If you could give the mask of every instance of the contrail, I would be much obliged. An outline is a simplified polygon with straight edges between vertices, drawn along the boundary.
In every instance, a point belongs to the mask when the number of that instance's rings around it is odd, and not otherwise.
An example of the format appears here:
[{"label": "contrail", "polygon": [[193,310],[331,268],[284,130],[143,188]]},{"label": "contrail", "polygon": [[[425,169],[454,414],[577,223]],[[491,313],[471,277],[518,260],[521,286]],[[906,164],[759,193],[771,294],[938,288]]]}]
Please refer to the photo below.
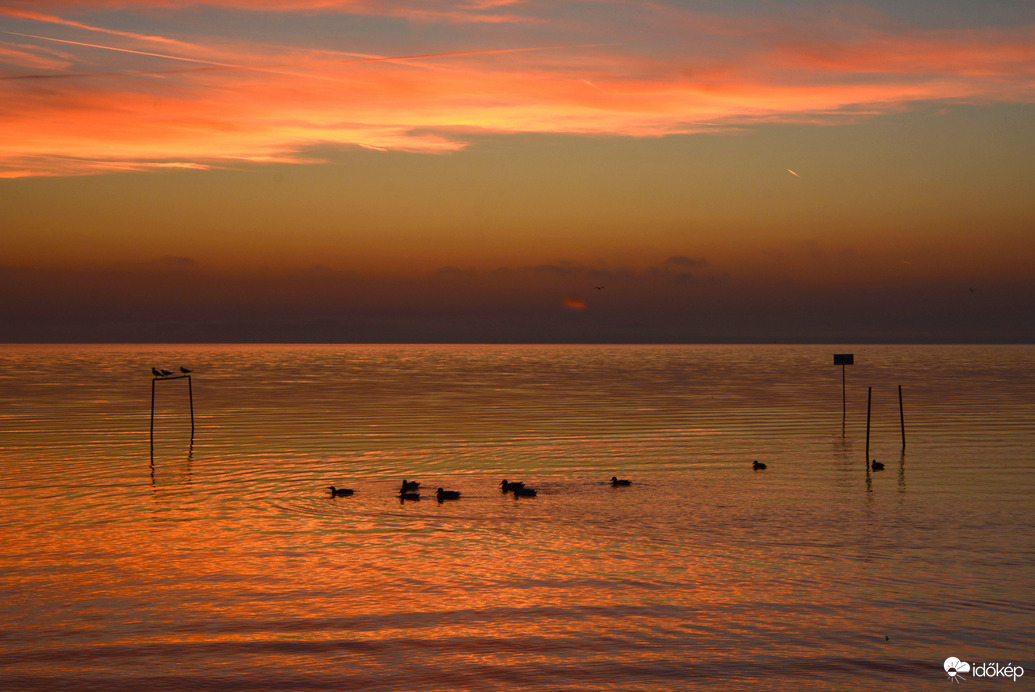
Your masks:
[{"label": "contrail", "polygon": [[146,35],[98,27],[53,15],[24,10],[20,10],[9,8],[0,8],[0,15],[5,15],[16,18],[76,28],[135,39],[186,47],[195,47],[190,44],[166,37]]},{"label": "contrail", "polygon": [[[252,66],[230,64],[172,55],[127,49],[16,32],[2,31],[1,33],[94,48],[201,64],[207,67],[170,70],[136,71],[96,73],[40,74],[6,76],[0,77],[0,81],[38,79],[51,79],[120,76],[156,76],[185,73],[238,70],[268,72],[313,78],[332,79],[308,73],[281,72],[286,68],[290,69],[295,66],[284,64]],[[474,50],[400,56],[380,56],[328,61],[335,64],[357,64],[377,62],[406,61],[436,58],[553,50],[566,50],[617,45],[613,43],[595,43],[564,46],[548,46]]]},{"label": "contrail", "polygon": [[231,69],[257,69],[239,65],[235,65],[166,54],[141,51],[89,43],[23,33],[3,31],[4,34],[12,35],[87,47],[147,56],[202,64]]},{"label": "contrail", "polygon": [[787,171],[796,177],[801,177],[796,172],[790,169],[786,169]]}]

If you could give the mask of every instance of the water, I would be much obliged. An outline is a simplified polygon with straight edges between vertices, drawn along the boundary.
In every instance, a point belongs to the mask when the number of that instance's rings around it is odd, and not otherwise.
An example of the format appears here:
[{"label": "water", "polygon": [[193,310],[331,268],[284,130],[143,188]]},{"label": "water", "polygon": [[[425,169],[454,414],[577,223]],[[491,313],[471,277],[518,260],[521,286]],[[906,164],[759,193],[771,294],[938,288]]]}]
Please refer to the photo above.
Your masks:
[{"label": "water", "polygon": [[[944,659],[1022,665],[1032,673],[1015,683],[968,677],[972,684],[1029,687],[1035,676],[1035,466],[1035,347],[795,346],[147,346],[5,347],[0,358],[0,689],[561,690],[945,689]],[[151,366],[174,368],[192,367],[190,379],[156,382],[154,446],[150,444]],[[866,387],[874,387],[870,456],[886,463],[884,471],[865,471]],[[841,368],[832,365],[833,352],[855,352],[857,364],[847,369],[847,412],[842,424]],[[394,495],[403,477],[422,481],[423,499],[402,504]],[[516,499],[498,489],[501,478],[526,481],[540,496]],[[907,447],[902,453],[897,386],[904,391]],[[463,491],[459,502],[435,502],[438,486]],[[355,488],[353,497],[331,498],[330,484]],[[633,479],[629,488],[611,488],[611,475]],[[192,440],[188,393],[193,393],[195,428]]]}]

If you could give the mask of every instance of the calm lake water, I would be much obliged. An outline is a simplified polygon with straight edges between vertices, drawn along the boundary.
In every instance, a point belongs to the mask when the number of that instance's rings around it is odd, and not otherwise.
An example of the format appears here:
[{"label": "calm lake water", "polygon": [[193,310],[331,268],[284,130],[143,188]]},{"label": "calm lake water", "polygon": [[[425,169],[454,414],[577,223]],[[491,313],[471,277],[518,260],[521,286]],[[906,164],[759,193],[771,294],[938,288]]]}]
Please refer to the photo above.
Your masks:
[{"label": "calm lake water", "polygon": [[[1032,689],[1035,666],[1035,348],[1031,346],[247,346],[0,346],[0,689],[481,690],[657,690],[948,689],[945,658],[1025,667],[1019,681],[965,676],[968,689]],[[192,368],[192,379],[155,382],[154,438],[150,440],[152,367],[175,369]],[[887,466],[872,473],[866,466],[867,387],[873,387],[870,455]],[[834,352],[854,352],[842,420],[842,369],[831,362]],[[524,481],[540,494],[518,499],[498,489],[502,478]],[[402,503],[395,495],[403,478],[421,481],[421,500]],[[902,385],[907,445],[902,449],[897,386]],[[434,489],[461,490],[461,500],[438,503]],[[356,489],[352,497],[330,497],[330,484]],[[632,479],[630,487],[611,488],[611,475]]]}]

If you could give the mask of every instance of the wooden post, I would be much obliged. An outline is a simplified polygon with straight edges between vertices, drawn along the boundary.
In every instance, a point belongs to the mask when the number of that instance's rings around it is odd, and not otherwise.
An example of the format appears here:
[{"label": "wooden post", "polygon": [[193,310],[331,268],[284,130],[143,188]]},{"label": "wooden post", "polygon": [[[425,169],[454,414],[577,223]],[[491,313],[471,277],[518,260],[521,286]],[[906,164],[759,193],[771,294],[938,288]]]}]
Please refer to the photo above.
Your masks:
[{"label": "wooden post", "polygon": [[866,442],[865,446],[866,452],[866,461],[867,469],[869,469],[870,464],[869,451],[870,429],[871,411],[872,387],[868,387],[867,413],[866,436]]},{"label": "wooden post", "polygon": [[904,421],[904,415],[902,393],[902,387],[900,384],[898,387],[898,392],[900,408],[900,420],[902,443],[902,449],[905,450],[906,444]]},{"label": "wooden post", "polygon": [[[192,389],[192,383],[191,376],[187,375],[190,407],[191,421],[191,443],[193,443],[194,434],[195,430],[194,413]],[[901,400],[901,387],[900,389],[900,402]]]}]

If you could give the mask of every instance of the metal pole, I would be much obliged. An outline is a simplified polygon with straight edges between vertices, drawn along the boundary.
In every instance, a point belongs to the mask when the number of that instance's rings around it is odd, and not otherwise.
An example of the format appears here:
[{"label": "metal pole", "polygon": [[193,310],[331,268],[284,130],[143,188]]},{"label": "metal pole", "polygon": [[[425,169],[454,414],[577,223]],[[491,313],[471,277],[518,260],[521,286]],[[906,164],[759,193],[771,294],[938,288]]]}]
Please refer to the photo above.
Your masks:
[{"label": "metal pole", "polygon": [[[194,443],[194,387],[190,385],[190,376],[188,373],[187,378],[187,394],[190,398],[190,442]],[[899,387],[898,392],[899,398],[901,395],[901,387]]]},{"label": "metal pole", "polygon": [[904,421],[904,415],[902,393],[902,387],[900,384],[898,387],[898,392],[900,408],[900,421],[902,441],[902,449],[904,450],[906,446],[905,432]]},{"label": "metal pole", "polygon": [[842,421],[844,426],[846,419],[846,405],[845,382],[845,376],[846,366],[842,363],[842,383],[843,405],[843,419]]},{"label": "metal pole", "polygon": [[158,378],[153,378],[152,382],[151,405],[150,434],[150,442],[152,455],[153,457],[154,437],[154,420],[155,398],[155,383]]},{"label": "metal pole", "polygon": [[866,436],[866,463],[868,469],[870,464],[869,453],[870,427],[871,413],[872,387],[868,387],[867,415]]}]

